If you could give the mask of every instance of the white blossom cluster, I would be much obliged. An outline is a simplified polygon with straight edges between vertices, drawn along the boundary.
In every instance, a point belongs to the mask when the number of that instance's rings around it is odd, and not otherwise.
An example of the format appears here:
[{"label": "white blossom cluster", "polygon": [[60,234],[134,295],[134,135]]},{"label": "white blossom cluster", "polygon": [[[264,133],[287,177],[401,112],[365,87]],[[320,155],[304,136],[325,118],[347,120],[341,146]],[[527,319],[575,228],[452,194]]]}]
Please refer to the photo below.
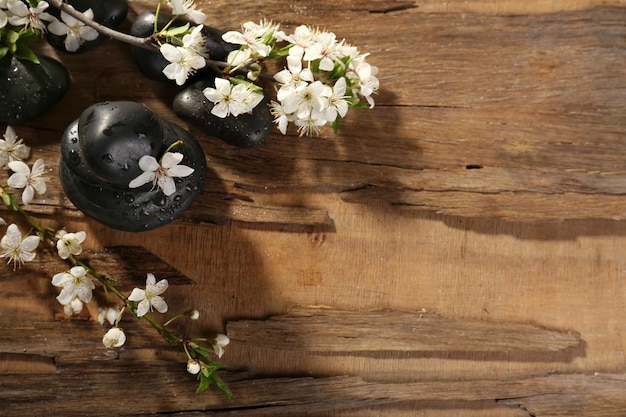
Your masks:
[{"label": "white blossom cluster", "polygon": [[212,113],[220,117],[251,111],[262,99],[260,88],[251,83],[257,80],[261,68],[259,63],[267,59],[286,57],[286,67],[273,76],[277,83],[276,100],[271,102],[271,110],[280,133],[286,134],[289,123],[293,123],[301,136],[316,134],[327,124],[337,128],[339,121],[351,107],[374,107],[373,95],[379,90],[378,69],[366,62],[367,54],[360,54],[357,48],[342,40],[338,40],[334,33],[303,25],[296,27],[293,33],[289,34],[279,30],[279,25],[264,20],[259,24],[252,22],[243,23],[241,32],[231,31],[222,35],[225,41],[240,45],[239,49],[230,53],[227,62],[230,75],[244,69],[245,80],[240,76],[229,77],[231,88],[222,81],[216,79],[216,88],[205,88],[204,95],[215,104]]},{"label": "white blossom cluster", "polygon": [[[73,52],[77,51],[81,44],[87,41],[96,39],[99,35],[97,31],[63,11],[60,13],[61,21],[46,11],[50,5],[45,1],[38,1],[34,7],[32,2],[21,0],[0,0],[0,29],[6,28],[10,28],[20,36],[22,36],[29,31],[36,34],[40,34],[48,31],[58,36],[65,36],[64,45],[67,51]],[[90,8],[82,13],[89,19],[94,19],[93,11]],[[67,5],[66,7],[70,8],[73,6]]]},{"label": "white blossom cluster", "polygon": [[0,0],[0,30],[8,26],[26,30],[32,29],[41,32],[46,32],[46,25],[43,21],[52,22],[58,20],[45,11],[50,5],[45,1],[40,1],[33,7],[30,3],[19,0]]},{"label": "white blossom cluster", "polygon": [[175,27],[161,34],[170,40],[161,44],[159,49],[162,55],[169,63],[163,70],[164,75],[169,79],[174,81],[179,85],[183,85],[189,77],[195,73],[196,71],[205,67],[208,55],[205,49],[205,41],[201,32],[203,28],[202,23],[206,20],[206,15],[197,9],[193,0],[171,0],[167,4],[171,9],[175,19],[181,17],[198,25],[190,28],[188,23],[181,27]]}]

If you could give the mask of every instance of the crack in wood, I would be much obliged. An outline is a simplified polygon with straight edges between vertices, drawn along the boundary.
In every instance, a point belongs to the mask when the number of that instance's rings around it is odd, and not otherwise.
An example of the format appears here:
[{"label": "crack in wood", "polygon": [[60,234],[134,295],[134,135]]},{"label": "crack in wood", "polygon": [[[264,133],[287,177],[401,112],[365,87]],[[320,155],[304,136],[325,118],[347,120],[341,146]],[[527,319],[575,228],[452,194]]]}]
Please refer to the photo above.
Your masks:
[{"label": "crack in wood", "polygon": [[419,6],[414,2],[407,2],[400,4],[396,5],[385,8],[377,9],[373,9],[368,12],[376,14],[386,14],[396,12],[404,11],[412,9],[417,9]]}]

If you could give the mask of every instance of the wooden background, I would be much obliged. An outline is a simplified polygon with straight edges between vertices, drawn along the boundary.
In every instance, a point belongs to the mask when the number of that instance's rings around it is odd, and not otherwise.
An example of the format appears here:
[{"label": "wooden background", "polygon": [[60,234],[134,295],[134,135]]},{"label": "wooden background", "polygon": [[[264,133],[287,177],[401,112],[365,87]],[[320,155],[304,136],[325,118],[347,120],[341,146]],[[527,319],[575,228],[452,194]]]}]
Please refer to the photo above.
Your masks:
[{"label": "wooden background", "polygon": [[[453,0],[393,1],[389,0],[241,1],[199,1],[210,25],[229,31],[247,20],[271,18],[289,30],[302,23],[326,28],[371,54],[369,62],[380,67],[381,88],[372,111],[351,111],[338,135],[302,138],[277,134],[257,149],[238,150],[177,119],[170,109],[176,87],[144,79],[137,70],[127,46],[111,40],[85,55],[69,56],[42,45],[40,50],[61,60],[71,72],[73,84],[66,98],[50,112],[16,129],[33,147],[33,157],[43,157],[49,165],[50,191],[30,207],[43,223],[88,231],[86,258],[120,279],[126,291],[144,283],[146,271],[171,281],[166,297],[172,313],[193,306],[201,311],[199,324],[183,323],[190,336],[224,331],[233,339],[224,357],[224,377],[235,393],[230,402],[214,391],[194,395],[195,379],[185,372],[183,353],[165,347],[143,323],[122,322],[129,338],[123,349],[108,351],[99,343],[104,330],[95,320],[98,306],[92,305],[78,317],[65,318],[49,278],[65,266],[49,255],[15,273],[8,266],[0,271],[0,415],[199,415],[294,416],[626,416],[626,196],[626,0]],[[142,101],[166,119],[186,126],[203,145],[211,173],[202,194],[183,218],[156,231],[133,234],[112,230],[82,216],[63,195],[57,180],[58,142],[64,128],[92,103],[109,100]],[[134,17],[155,2],[133,1],[125,31]]]}]

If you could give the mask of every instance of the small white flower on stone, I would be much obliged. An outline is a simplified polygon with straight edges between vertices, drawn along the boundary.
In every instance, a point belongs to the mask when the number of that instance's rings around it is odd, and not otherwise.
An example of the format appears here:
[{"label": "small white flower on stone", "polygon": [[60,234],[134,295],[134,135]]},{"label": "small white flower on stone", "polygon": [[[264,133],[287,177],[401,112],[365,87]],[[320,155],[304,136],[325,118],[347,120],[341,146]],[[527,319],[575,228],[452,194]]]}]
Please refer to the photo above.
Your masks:
[{"label": "small white flower on stone", "polygon": [[107,331],[102,340],[105,347],[110,348],[116,347],[120,347],[124,344],[126,340],[126,336],[122,329],[117,327],[113,327]]},{"label": "small white flower on stone", "polygon": [[31,149],[23,143],[22,139],[18,139],[14,129],[8,125],[3,136],[5,138],[0,140],[0,167],[7,167],[8,162],[16,161],[20,161],[28,158]]},{"label": "small white flower on stone", "polygon": [[92,291],[95,287],[95,286],[91,278],[87,276],[87,272],[83,266],[74,266],[67,272],[55,274],[52,279],[52,284],[57,287],[61,287],[62,289],[59,295],[56,297],[60,304],[65,305],[69,304],[77,298],[84,303],[89,303],[92,298]]},{"label": "small white flower on stone", "polygon": [[163,313],[167,312],[168,308],[167,304],[160,295],[168,288],[168,283],[166,279],[160,280],[157,284],[154,274],[148,272],[146,282],[146,290],[134,288],[127,300],[133,301],[138,303],[137,308],[137,316],[142,317],[143,316],[154,307],[158,312]]},{"label": "small white flower on stone", "polygon": [[224,352],[224,347],[227,346],[230,342],[230,340],[226,335],[222,334],[218,334],[215,338],[213,342],[213,349],[216,355],[220,358],[223,356]]},{"label": "small white flower on stone", "polygon": [[203,90],[203,95],[214,104],[211,113],[220,118],[224,118],[230,115],[237,116],[241,114],[250,112],[263,100],[263,95],[251,89],[250,86],[242,83],[233,84],[228,80],[221,78],[215,78],[215,88],[208,87]]},{"label": "small white flower on stone", "polygon": [[22,202],[25,204],[30,204],[34,196],[36,190],[38,194],[42,194],[46,192],[46,181],[48,179],[43,176],[45,168],[44,163],[42,159],[37,159],[33,165],[32,170],[23,161],[12,161],[8,163],[8,167],[15,172],[9,178],[7,182],[8,185],[13,188],[24,188],[22,195]]},{"label": "small white flower on stone", "polygon": [[[62,11],[61,16],[62,21],[54,21],[48,25],[48,30],[52,33],[58,36],[66,36],[64,43],[66,50],[70,52],[74,52],[78,50],[81,45],[86,41],[90,41],[95,40],[98,36],[98,32],[94,29],[86,25],[72,16]],[[90,19],[94,18],[93,10],[90,8],[83,12],[83,14]]]},{"label": "small white flower on stone", "polygon": [[34,251],[38,246],[40,239],[38,236],[28,235],[30,236],[23,237],[17,225],[14,224],[9,225],[5,234],[0,241],[0,245],[2,248],[1,256],[6,259],[8,263],[13,262],[15,268],[33,260],[36,255]]},{"label": "small white flower on stone", "polygon": [[[206,60],[191,47],[179,46],[175,46],[169,43],[161,44],[160,51],[164,58],[171,62],[162,71],[167,78],[175,81],[179,85],[183,85],[189,77],[197,70],[206,66]],[[194,43],[193,47],[198,47]]]},{"label": "small white flower on stone", "polygon": [[198,24],[204,23],[206,16],[203,12],[196,10],[196,5],[194,4],[194,0],[172,0],[167,3],[168,6],[172,8],[172,14],[176,16],[184,16],[192,22]]},{"label": "small white flower on stone", "polygon": [[68,233],[64,230],[60,230],[56,235],[57,240],[56,245],[59,256],[63,259],[67,259],[71,255],[78,255],[82,252],[82,248],[81,243],[86,239],[86,234],[83,230],[75,233]]},{"label": "small white flower on stone", "polygon": [[181,153],[166,152],[161,159],[160,164],[153,156],[145,155],[139,159],[138,165],[144,172],[134,179],[129,184],[129,188],[136,188],[148,183],[152,182],[153,186],[157,185],[163,192],[167,196],[174,194],[176,190],[175,182],[173,178],[180,177],[185,177],[191,175],[194,171],[194,169],[185,165],[179,165],[183,158]]}]

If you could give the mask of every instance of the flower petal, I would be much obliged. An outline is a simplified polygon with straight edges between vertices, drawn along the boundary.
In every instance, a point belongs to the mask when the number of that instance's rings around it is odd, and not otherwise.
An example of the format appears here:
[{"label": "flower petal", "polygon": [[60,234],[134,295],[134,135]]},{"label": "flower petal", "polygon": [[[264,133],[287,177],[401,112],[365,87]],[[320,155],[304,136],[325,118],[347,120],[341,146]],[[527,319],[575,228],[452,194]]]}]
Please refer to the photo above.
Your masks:
[{"label": "flower petal", "polygon": [[150,307],[150,302],[146,299],[145,299],[141,301],[137,307],[137,316],[139,317],[143,317],[148,311]]},{"label": "flower petal", "polygon": [[134,288],[128,298],[128,300],[137,302],[145,299],[145,293],[144,289]]},{"label": "flower petal", "polygon": [[168,308],[168,307],[166,303],[163,299],[163,298],[157,295],[154,295],[151,300],[151,304],[158,312],[163,313],[167,312]]},{"label": "flower petal", "polygon": [[183,165],[176,165],[168,170],[168,175],[172,177],[185,177],[191,175],[194,171],[194,169],[190,167]]},{"label": "flower petal", "polygon": [[182,161],[183,157],[183,153],[173,152],[166,152],[161,159],[161,166],[165,168],[170,168],[178,164]]},{"label": "flower petal", "polygon": [[148,183],[153,182],[156,176],[154,172],[144,172],[134,179],[128,184],[129,188],[136,188]]},{"label": "flower petal", "polygon": [[40,238],[37,236],[32,235],[25,238],[24,238],[20,245],[20,249],[23,251],[27,251],[30,252],[36,249],[38,246],[40,242]]}]

